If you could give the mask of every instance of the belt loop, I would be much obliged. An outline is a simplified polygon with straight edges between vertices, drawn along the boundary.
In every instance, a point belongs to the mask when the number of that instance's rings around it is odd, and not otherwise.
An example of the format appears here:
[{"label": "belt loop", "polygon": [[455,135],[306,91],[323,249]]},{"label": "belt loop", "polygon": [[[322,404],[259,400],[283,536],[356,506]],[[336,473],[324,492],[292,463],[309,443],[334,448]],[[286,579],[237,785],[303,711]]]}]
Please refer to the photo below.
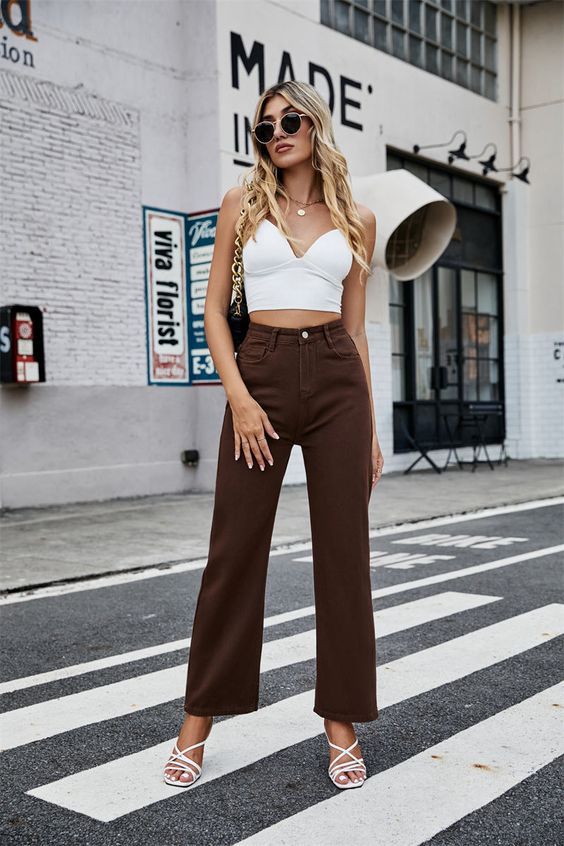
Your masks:
[{"label": "belt loop", "polygon": [[324,323],[323,326],[324,334],[326,338],[328,346],[333,349],[333,341],[329,327],[328,323]]},{"label": "belt loop", "polygon": [[270,335],[269,341],[268,344],[268,350],[271,351],[275,348],[277,336],[279,331],[279,327],[274,327]]}]

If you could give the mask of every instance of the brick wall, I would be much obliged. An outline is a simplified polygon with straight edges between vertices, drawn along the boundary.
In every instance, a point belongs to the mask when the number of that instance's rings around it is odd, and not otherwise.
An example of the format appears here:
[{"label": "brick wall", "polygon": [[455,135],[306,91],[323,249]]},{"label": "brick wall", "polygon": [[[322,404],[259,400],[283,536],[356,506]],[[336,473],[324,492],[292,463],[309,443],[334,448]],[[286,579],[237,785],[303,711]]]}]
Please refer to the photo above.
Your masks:
[{"label": "brick wall", "polygon": [[507,429],[507,446],[510,455],[515,458],[546,457],[564,457],[564,381],[556,381],[564,378],[564,361],[554,357],[555,344],[564,344],[564,333],[547,332],[521,336],[511,335],[504,337]]},{"label": "brick wall", "polygon": [[0,263],[2,267],[2,304],[22,302],[41,306],[44,315],[46,371],[50,385],[146,385],[146,351],[142,237],[139,117],[135,110],[78,90],[4,71],[0,73],[0,183],[8,193],[0,219]]}]

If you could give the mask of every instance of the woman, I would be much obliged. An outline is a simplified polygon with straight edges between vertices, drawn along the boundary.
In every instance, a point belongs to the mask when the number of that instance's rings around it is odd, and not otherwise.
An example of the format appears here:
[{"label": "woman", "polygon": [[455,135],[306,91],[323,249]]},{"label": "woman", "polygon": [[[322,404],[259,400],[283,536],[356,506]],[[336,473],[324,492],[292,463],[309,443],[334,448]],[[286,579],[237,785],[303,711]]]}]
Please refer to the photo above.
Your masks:
[{"label": "woman", "polygon": [[[267,566],[276,507],[292,444],[301,445],[306,469],[313,545],[316,622],[316,682],[314,711],[323,717],[329,748],[329,774],[336,787],[361,787],[367,773],[351,722],[377,719],[375,637],[371,590],[368,509],[370,494],[382,474],[383,460],[376,433],[365,327],[365,287],[376,238],[375,214],[352,200],[346,161],[335,144],[329,108],[311,85],[292,81],[270,87],[258,100],[252,130],[255,164],[243,190],[236,186],[225,193],[220,209],[204,314],[206,338],[227,397],[220,443],[209,553],[196,606],[187,675],[184,722],[164,773],[166,783],[186,788],[200,777],[204,745],[216,715],[257,711]],[[236,230],[243,245],[244,282],[251,324],[236,357],[227,317],[231,295]]]}]

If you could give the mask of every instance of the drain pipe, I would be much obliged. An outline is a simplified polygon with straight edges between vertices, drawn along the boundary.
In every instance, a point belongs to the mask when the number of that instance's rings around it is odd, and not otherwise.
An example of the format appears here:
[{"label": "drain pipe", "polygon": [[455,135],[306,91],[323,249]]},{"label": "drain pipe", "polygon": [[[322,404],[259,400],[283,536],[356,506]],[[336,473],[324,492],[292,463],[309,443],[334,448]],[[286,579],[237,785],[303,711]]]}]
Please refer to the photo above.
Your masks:
[{"label": "drain pipe", "polygon": [[521,12],[519,3],[510,3],[510,19],[511,91],[510,96],[511,100],[509,121],[510,125],[510,164],[515,164],[521,156],[521,128],[520,105],[521,77]]},{"label": "drain pipe", "polygon": [[[504,196],[503,209],[504,278],[505,356],[506,368],[505,377],[507,395],[513,398],[510,406],[506,404],[507,450],[514,458],[529,458],[533,454],[525,444],[533,437],[532,412],[525,388],[532,379],[527,343],[529,312],[529,269],[527,193],[520,181],[509,178],[499,188]],[[508,165],[515,165],[521,156],[521,118],[520,114],[521,70],[521,11],[518,3],[508,3],[509,75],[509,136]]]}]

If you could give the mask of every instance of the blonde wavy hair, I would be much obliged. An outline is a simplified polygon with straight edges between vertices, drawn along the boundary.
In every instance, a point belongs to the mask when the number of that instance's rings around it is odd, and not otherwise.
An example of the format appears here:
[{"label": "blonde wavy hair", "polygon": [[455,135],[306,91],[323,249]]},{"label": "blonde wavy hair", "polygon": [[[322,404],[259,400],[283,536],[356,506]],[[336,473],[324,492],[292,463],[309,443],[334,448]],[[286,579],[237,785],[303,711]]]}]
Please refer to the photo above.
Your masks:
[{"label": "blonde wavy hair", "polygon": [[[348,166],[344,156],[336,145],[329,107],[313,86],[307,83],[298,81],[286,81],[269,87],[259,98],[252,123],[253,128],[261,120],[266,101],[275,94],[280,94],[300,113],[306,114],[313,123],[310,133],[312,149],[312,167],[319,172],[324,201],[329,210],[333,224],[344,235],[355,258],[368,277],[371,272],[367,259],[363,225],[352,196]],[[273,163],[265,146],[259,143],[251,134],[255,161],[253,167],[243,175],[242,211],[236,229],[243,245],[255,235],[258,225],[270,212],[290,243],[301,245],[301,239],[297,239],[289,232],[276,197],[277,193],[289,201],[289,197],[279,177],[279,170]]]}]

